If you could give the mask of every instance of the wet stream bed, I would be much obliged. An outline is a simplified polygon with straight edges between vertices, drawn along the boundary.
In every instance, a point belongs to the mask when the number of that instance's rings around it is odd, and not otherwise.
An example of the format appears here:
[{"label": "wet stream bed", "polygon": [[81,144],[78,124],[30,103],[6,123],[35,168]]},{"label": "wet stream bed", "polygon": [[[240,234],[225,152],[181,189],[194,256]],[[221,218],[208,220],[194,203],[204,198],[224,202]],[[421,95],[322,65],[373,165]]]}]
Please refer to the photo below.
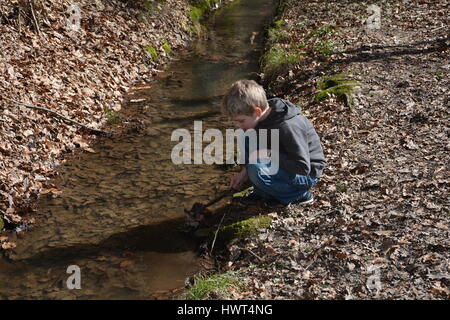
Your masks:
[{"label": "wet stream bed", "polygon": [[[264,30],[275,9],[275,0],[239,0],[212,14],[208,21],[208,36],[195,42],[191,50],[169,65],[164,76],[144,90],[137,90],[135,96],[146,101],[126,105],[127,112],[137,113],[147,129],[142,132],[131,133],[101,141],[93,146],[95,153],[85,153],[65,164],[54,183],[61,192],[55,197],[50,194],[41,198],[37,205],[39,225],[16,240],[17,246],[8,259],[0,259],[0,299],[150,299],[158,296],[163,297],[185,287],[185,279],[201,269],[196,240],[180,230],[184,220],[183,208],[190,208],[194,202],[207,202],[227,187],[229,178],[220,167],[213,165],[176,165],[171,162],[171,150],[178,143],[170,140],[173,130],[183,128],[193,131],[194,120],[203,120],[203,130],[210,128],[224,129],[228,125],[219,113],[221,97],[232,82],[244,78],[253,78],[258,71]],[[81,289],[69,289],[67,267],[77,265],[80,271]]]}]

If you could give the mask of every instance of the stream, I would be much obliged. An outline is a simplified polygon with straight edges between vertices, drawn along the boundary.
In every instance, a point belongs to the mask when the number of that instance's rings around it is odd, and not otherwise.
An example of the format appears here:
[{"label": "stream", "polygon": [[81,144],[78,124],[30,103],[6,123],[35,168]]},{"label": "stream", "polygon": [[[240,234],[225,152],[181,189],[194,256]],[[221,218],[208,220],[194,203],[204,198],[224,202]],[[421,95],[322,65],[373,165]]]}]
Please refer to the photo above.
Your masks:
[{"label": "stream", "polygon": [[[131,133],[103,140],[93,146],[95,153],[83,153],[62,166],[54,183],[61,192],[57,197],[50,195],[42,196],[37,203],[38,226],[15,239],[17,247],[8,259],[0,258],[0,299],[150,299],[180,290],[185,287],[185,279],[202,269],[196,250],[196,240],[179,230],[184,220],[183,208],[190,208],[196,202],[206,202],[228,187],[229,178],[218,165],[174,165],[171,160],[171,150],[178,143],[170,140],[173,130],[183,127],[193,132],[194,120],[203,120],[203,130],[210,128],[223,129],[232,125],[219,114],[221,97],[232,82],[244,78],[254,78],[258,70],[265,26],[270,20],[275,9],[275,0],[237,0],[212,14],[206,23],[208,28],[207,36],[194,42],[191,49],[172,62],[164,70],[165,76],[152,83],[149,88],[135,91],[138,98],[145,101],[124,106],[137,114],[145,125],[144,132]],[[81,289],[68,289],[67,280],[72,274],[66,271],[72,265],[79,267]]]}]

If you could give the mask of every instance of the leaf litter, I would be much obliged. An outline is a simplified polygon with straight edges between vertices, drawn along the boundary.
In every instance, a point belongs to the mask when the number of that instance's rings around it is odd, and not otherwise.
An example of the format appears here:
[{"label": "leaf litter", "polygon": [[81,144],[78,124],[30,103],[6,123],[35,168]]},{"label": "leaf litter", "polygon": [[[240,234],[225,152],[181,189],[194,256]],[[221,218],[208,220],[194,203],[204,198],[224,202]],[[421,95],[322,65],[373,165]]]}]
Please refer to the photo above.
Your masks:
[{"label": "leaf litter", "polygon": [[[450,158],[448,98],[449,78],[449,49],[447,5],[439,1],[316,1],[287,1],[279,16],[289,36],[269,41],[268,47],[282,44],[304,58],[279,70],[276,77],[271,76],[265,83],[270,95],[283,97],[301,105],[305,114],[314,124],[320,136],[325,150],[328,166],[314,192],[316,201],[310,206],[292,207],[272,213],[273,225],[256,237],[235,243],[216,257],[223,262],[223,270],[238,271],[247,284],[246,289],[234,295],[235,299],[449,299],[449,260],[450,256],[449,215]],[[321,78],[343,73],[359,83],[359,88],[353,93],[354,105],[349,105],[332,94],[323,101],[314,101]],[[366,9],[373,2],[382,9],[381,30],[367,30],[363,23],[368,16]],[[332,41],[337,49],[331,54],[324,55],[310,48],[319,37],[323,41]],[[242,250],[236,251],[237,247],[250,248],[262,261]],[[330,24],[335,33],[321,32]]]}]

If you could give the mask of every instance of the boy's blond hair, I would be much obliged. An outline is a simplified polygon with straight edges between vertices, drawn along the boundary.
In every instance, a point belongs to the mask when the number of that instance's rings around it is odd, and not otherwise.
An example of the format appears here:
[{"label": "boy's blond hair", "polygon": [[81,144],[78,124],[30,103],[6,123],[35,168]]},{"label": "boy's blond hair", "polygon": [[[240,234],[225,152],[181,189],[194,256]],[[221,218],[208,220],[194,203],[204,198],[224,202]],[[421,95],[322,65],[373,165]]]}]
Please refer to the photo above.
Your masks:
[{"label": "boy's blond hair", "polygon": [[228,116],[245,115],[250,115],[254,113],[255,108],[259,107],[262,111],[269,107],[264,88],[252,80],[239,80],[231,85],[223,100],[222,112]]}]

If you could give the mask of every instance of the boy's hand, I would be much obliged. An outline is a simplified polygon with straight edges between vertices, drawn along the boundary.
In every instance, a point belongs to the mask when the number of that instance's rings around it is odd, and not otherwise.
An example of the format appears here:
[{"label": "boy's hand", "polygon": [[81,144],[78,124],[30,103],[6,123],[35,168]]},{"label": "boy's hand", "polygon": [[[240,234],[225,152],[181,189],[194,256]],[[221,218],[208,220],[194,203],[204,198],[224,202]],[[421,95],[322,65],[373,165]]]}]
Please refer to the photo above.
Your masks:
[{"label": "boy's hand", "polygon": [[246,168],[243,168],[243,170],[237,174],[232,178],[229,187],[230,185],[230,188],[237,190],[241,187],[243,183],[247,181],[248,177],[247,175]]}]

